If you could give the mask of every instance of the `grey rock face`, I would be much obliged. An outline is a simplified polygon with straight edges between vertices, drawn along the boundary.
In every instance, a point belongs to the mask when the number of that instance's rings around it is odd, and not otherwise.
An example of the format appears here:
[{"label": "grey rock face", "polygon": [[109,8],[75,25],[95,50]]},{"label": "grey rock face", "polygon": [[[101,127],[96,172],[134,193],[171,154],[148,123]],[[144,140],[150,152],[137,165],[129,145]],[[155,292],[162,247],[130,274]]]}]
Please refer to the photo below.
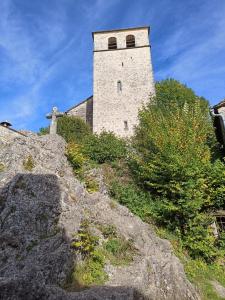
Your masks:
[{"label": "grey rock face", "polygon": [[211,281],[211,283],[215,290],[218,296],[222,298],[223,299],[225,299],[225,289],[219,282],[215,281]]},{"label": "grey rock face", "polygon": [[[118,300],[127,299],[178,300],[199,299],[198,294],[186,278],[182,266],[177,258],[173,255],[170,243],[157,237],[150,226],[144,223],[126,208],[118,205],[112,208],[111,201],[105,193],[88,194],[81,183],[75,178],[64,154],[65,142],[57,135],[39,137],[32,135],[28,137],[16,137],[7,141],[0,141],[0,163],[4,164],[4,171],[0,172],[0,299],[29,299],[114,299]],[[114,266],[107,264],[106,269],[109,279],[105,286],[94,287],[80,292],[72,292],[64,291],[61,287],[75,262],[77,256],[70,250],[70,245],[73,234],[77,232],[81,221],[84,216],[90,220],[95,231],[96,224],[113,224],[125,239],[132,239],[137,252],[133,262],[128,266]],[[25,171],[24,162],[30,156],[33,160],[33,170]]]}]

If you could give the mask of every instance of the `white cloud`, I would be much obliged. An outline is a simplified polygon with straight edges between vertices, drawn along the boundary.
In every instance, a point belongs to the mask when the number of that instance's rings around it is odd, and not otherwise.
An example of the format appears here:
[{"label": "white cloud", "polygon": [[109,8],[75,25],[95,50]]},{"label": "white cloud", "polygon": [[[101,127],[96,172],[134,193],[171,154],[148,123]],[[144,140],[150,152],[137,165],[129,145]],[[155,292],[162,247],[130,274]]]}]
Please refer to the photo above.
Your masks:
[{"label": "white cloud", "polygon": [[[179,30],[175,32],[166,39],[164,43],[160,45],[161,51],[159,48],[159,60],[162,64],[165,61],[163,68],[156,73],[156,78],[161,79],[167,77],[173,77],[186,82],[193,82],[200,79],[204,81],[204,78],[211,77],[217,75],[223,76],[225,70],[225,66],[221,60],[222,56],[225,60],[224,48],[225,50],[225,21],[224,17],[225,9],[225,5],[222,5],[219,10],[209,6],[204,10],[185,20],[183,24],[181,23]],[[167,60],[170,59],[170,66]]]},{"label": "white cloud", "polygon": [[[23,92],[10,99],[8,105],[1,106],[0,119],[9,119],[18,127],[28,123],[32,123],[32,119],[38,114],[40,108],[46,107],[46,103],[41,98],[41,89],[46,83],[54,77],[54,73],[58,72],[58,68],[61,62],[64,57],[64,53],[69,49],[75,40],[75,38],[68,38],[66,30],[66,16],[63,10],[58,8],[54,12],[49,11],[34,19],[32,23],[26,22],[18,9],[16,8],[11,0],[1,0],[0,5],[0,53],[2,53],[0,79],[0,83],[3,87],[16,85],[22,86]],[[34,32],[34,28],[29,28],[29,25],[36,27]],[[24,86],[26,90],[24,93]]]}]

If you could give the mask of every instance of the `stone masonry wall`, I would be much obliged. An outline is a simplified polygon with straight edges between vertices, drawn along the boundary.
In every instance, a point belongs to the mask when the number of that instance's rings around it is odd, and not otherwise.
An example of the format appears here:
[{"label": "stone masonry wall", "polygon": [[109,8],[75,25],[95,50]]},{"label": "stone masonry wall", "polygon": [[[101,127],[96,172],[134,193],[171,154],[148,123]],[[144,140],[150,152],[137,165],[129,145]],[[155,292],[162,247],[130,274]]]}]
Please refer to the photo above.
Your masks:
[{"label": "stone masonry wall", "polygon": [[91,97],[85,101],[76,106],[68,111],[67,110],[67,115],[71,115],[76,116],[81,118],[86,122],[88,123],[91,128],[92,128],[93,118],[93,98]]},{"label": "stone masonry wall", "polygon": [[[120,136],[128,137],[133,134],[134,127],[138,122],[138,111],[145,103],[149,101],[150,95],[155,93],[151,57],[149,43],[148,28],[141,28],[139,29],[100,33],[94,33],[94,84],[93,88],[94,92],[93,105],[93,131],[99,133],[104,129],[108,131],[112,131]],[[126,36],[130,34],[134,34],[136,43],[135,48],[126,48]],[[117,50],[108,50],[108,37],[117,37]],[[121,91],[118,90],[118,81],[121,81],[122,87]]]},{"label": "stone masonry wall", "polygon": [[218,110],[218,112],[224,115],[225,117],[225,107],[220,107]]},{"label": "stone masonry wall", "polygon": [[17,132],[11,129],[0,125],[0,140],[5,141],[6,141],[15,137],[16,136],[20,136],[20,133]]}]

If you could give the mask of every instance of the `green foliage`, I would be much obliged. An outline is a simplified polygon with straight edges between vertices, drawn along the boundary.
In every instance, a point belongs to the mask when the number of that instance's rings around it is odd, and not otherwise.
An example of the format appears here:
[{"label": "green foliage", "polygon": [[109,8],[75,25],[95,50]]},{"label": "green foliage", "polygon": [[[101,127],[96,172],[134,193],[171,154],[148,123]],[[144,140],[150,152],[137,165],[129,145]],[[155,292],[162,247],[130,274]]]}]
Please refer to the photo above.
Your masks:
[{"label": "green foliage", "polygon": [[220,250],[221,251],[222,251],[224,255],[222,256],[225,256],[225,232],[223,231],[221,232],[220,233],[219,238],[217,242],[218,243],[218,247]]},{"label": "green foliage", "polygon": [[87,158],[83,155],[82,150],[82,146],[79,144],[73,143],[69,143],[67,146],[66,151],[66,155],[73,168],[75,172],[79,171],[83,165],[87,160]]},{"label": "green foliage", "polygon": [[103,225],[99,226],[99,228],[101,231],[104,237],[104,238],[115,237],[117,236],[117,231],[116,227],[112,224],[107,224],[109,225]]},{"label": "green foliage", "polygon": [[91,234],[89,227],[89,223],[87,220],[83,220],[81,223],[81,225],[77,235],[75,237],[72,243],[71,242],[71,247],[81,253],[83,257],[89,257],[93,255],[96,247],[98,244],[99,239],[98,237]]},{"label": "green foliage", "polygon": [[[213,220],[207,215],[216,208],[225,207],[225,176],[224,164],[220,161],[212,162],[209,138],[212,134],[213,130],[206,108],[206,102],[194,95],[192,91],[172,80],[168,80],[157,87],[157,94],[151,103],[140,112],[140,123],[136,130],[134,141],[135,150],[131,155],[130,166],[137,181],[143,188],[151,193],[156,200],[157,205],[153,205],[153,215],[158,224],[166,226],[170,230],[178,232],[190,253],[194,257],[203,257],[207,260],[214,259],[217,255],[214,238],[210,226]],[[161,105],[164,98],[165,106]]]},{"label": "green foliage", "polygon": [[92,135],[85,139],[84,144],[84,153],[92,160],[96,161],[96,162],[101,164],[107,162],[111,162],[115,160],[126,156],[126,147],[125,142],[121,139],[117,137],[111,132],[103,132],[99,135]]},{"label": "green foliage", "polygon": [[78,144],[76,143],[81,143],[85,137],[89,136],[91,134],[91,130],[89,126],[80,118],[73,116],[64,116],[60,118],[59,118],[57,122],[57,133],[63,137],[66,141],[66,142],[70,143],[72,142]]},{"label": "green foliage", "polygon": [[85,179],[84,178],[86,188],[89,193],[94,193],[99,191],[99,185],[98,181],[94,178],[93,178],[90,176],[86,176]]},{"label": "green foliage", "polygon": [[72,276],[73,277],[73,281],[78,282],[79,286],[83,286],[83,287],[87,286],[96,285],[101,285],[105,283],[106,280],[107,282],[108,277],[104,269],[105,262],[105,258],[101,250],[97,249],[96,249],[89,258],[77,266]]},{"label": "green foliage", "polygon": [[39,129],[38,135],[42,136],[43,135],[49,134],[49,126],[47,127],[43,127]]},{"label": "green foliage", "polygon": [[131,183],[127,184],[121,183],[116,180],[111,183],[110,188],[110,195],[117,200],[120,204],[124,205],[130,209],[130,211],[139,216],[142,220],[146,222],[150,222],[154,214],[154,208],[156,204],[157,203],[151,200],[150,194],[147,193],[138,188],[133,182],[133,184]]},{"label": "green foliage", "polygon": [[4,171],[5,167],[3,163],[0,163],[0,172]]},{"label": "green foliage", "polygon": [[196,215],[194,218],[190,218],[187,224],[187,228],[183,238],[184,242],[184,245],[189,252],[193,258],[197,258],[201,257],[205,259],[206,261],[210,262],[214,259],[219,255],[219,251],[216,247],[216,239],[214,235],[210,226],[213,220],[209,215],[201,213],[196,213]]},{"label": "green foliage", "polygon": [[175,254],[179,257],[184,266],[185,272],[188,278],[198,289],[202,300],[223,300],[219,297],[218,297],[212,285],[211,281],[217,281],[225,287],[225,276],[224,278],[225,269],[224,265],[218,262],[207,264],[204,260],[200,259],[191,259],[188,254],[184,247],[183,242],[179,237],[178,233],[169,231],[164,228],[157,228],[157,234],[162,238],[169,240],[173,246]]},{"label": "green foliage", "polygon": [[82,220],[80,228],[78,232],[71,244],[72,248],[80,253],[84,259],[84,260],[75,267],[71,279],[70,286],[75,286],[84,287],[92,285],[99,285],[104,283],[108,278],[107,274],[104,270],[105,262],[105,257],[101,248],[98,247],[99,243],[99,238],[91,234],[90,229],[90,225],[88,220]]},{"label": "green foliage", "polygon": [[218,264],[213,264],[207,265],[204,261],[200,260],[188,260],[185,264],[185,271],[190,281],[192,282],[197,286],[201,293],[201,299],[206,300],[222,300],[222,298],[218,296],[212,285],[211,281],[218,281],[221,285],[225,287],[225,279],[224,275],[225,271],[225,267]]},{"label": "green foliage", "polygon": [[202,97],[198,97],[194,92],[194,91],[178,81],[170,78],[156,83],[156,87],[157,103],[169,109],[172,108],[173,110],[173,104],[177,104],[181,107],[186,103],[190,105],[191,105],[195,104],[196,100],[199,101],[200,105],[201,106],[203,110],[208,110],[208,101]]},{"label": "green foliage", "polygon": [[35,163],[32,156],[30,154],[23,162],[23,166],[25,170],[31,172],[35,166]]},{"label": "green foliage", "polygon": [[106,258],[108,258],[113,265],[127,265],[131,263],[135,254],[135,250],[133,246],[133,244],[131,240],[125,240],[124,238],[120,237],[109,237],[107,242],[103,245],[106,251]]}]

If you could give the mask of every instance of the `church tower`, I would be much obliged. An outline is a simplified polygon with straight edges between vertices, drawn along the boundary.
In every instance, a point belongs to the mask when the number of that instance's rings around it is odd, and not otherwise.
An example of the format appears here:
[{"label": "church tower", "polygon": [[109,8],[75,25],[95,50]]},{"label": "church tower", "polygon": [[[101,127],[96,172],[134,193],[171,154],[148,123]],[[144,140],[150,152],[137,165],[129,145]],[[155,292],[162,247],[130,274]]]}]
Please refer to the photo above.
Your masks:
[{"label": "church tower", "polygon": [[134,131],[134,127],[138,122],[138,111],[145,103],[149,101],[150,95],[155,93],[149,40],[149,27],[140,27],[136,28],[114,30],[93,32],[94,49],[93,84],[93,132],[100,133],[102,130],[111,131],[122,137],[128,137],[132,135]]}]

